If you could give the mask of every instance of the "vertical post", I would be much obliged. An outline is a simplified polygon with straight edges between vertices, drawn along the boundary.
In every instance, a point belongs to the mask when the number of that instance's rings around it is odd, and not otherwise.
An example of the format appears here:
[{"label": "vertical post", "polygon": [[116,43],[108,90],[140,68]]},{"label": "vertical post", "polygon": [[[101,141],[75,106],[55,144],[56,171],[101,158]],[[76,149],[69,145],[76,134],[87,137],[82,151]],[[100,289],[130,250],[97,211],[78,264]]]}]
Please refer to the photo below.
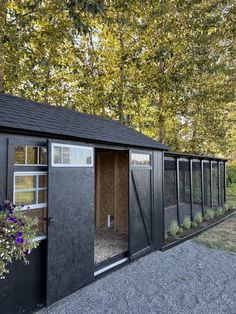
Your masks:
[{"label": "vertical post", "polygon": [[212,211],[213,209],[213,184],[212,180],[213,182],[212,177],[212,161],[210,161],[210,192],[211,196],[210,201]]},{"label": "vertical post", "polygon": [[224,204],[227,200],[226,190],[227,184],[227,177],[226,166],[226,162],[224,162],[224,167],[223,165],[224,169]]},{"label": "vertical post", "polygon": [[180,225],[180,198],[179,183],[179,158],[176,158],[176,177],[177,181],[176,184],[177,182],[176,188],[177,186],[177,220]]},{"label": "vertical post", "polygon": [[220,195],[221,191],[220,175],[220,164],[221,163],[217,162],[218,176],[218,206],[222,206],[222,203]]},{"label": "vertical post", "polygon": [[205,198],[204,187],[204,167],[203,160],[201,160],[201,182],[202,198],[202,214],[204,217],[205,210],[205,206],[204,202]]},{"label": "vertical post", "polygon": [[192,159],[190,159],[190,193],[191,209],[191,219],[193,222],[193,174],[192,169],[193,171],[192,163]]}]

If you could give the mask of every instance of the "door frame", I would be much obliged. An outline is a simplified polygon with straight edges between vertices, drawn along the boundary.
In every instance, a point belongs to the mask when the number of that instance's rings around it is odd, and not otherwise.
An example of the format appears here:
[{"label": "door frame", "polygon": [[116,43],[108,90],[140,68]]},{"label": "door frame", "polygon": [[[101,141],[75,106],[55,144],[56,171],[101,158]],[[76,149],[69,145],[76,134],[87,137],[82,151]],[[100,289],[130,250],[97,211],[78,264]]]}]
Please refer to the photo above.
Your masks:
[{"label": "door frame", "polygon": [[[129,242],[130,234],[130,225],[129,194],[129,187],[130,181],[129,177],[130,165],[130,150],[128,147],[122,146],[118,146],[114,145],[114,146],[99,144],[94,144],[94,172],[95,172],[94,176],[94,180],[96,180],[96,149],[102,149],[110,151],[123,151],[128,153],[127,169],[128,181],[128,202],[127,207],[128,213],[128,250],[110,258],[98,264],[94,264],[94,278],[95,278],[108,271],[122,264],[122,265],[128,263],[130,260],[130,240]],[[96,211],[96,182],[94,182],[94,187],[95,191],[94,196],[94,214]],[[94,224],[94,229],[95,227],[95,222]]]}]

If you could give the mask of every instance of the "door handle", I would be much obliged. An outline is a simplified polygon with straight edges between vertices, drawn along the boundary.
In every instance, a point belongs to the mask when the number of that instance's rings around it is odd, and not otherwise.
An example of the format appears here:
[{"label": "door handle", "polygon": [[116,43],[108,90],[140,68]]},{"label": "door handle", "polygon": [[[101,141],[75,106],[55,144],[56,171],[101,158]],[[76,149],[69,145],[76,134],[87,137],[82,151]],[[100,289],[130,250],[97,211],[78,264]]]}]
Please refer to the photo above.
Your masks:
[{"label": "door handle", "polygon": [[60,222],[59,221],[59,220],[53,217],[48,217],[47,219],[48,225],[56,223]]}]

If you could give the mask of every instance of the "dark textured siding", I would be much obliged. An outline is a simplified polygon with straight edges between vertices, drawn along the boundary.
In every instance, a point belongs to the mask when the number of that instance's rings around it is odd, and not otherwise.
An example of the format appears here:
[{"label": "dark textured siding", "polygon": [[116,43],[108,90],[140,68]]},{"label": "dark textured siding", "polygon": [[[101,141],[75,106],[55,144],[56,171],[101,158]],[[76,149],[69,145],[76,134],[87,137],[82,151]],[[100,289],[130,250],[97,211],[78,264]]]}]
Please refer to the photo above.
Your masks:
[{"label": "dark textured siding", "polygon": [[[49,167],[48,178],[48,185],[49,191],[48,200],[48,216],[55,218],[57,222],[49,224],[48,229],[48,247],[47,290],[47,304],[50,304],[66,296],[92,281],[94,276],[94,167],[77,168],[63,167]],[[49,149],[49,156],[51,155]]]}]

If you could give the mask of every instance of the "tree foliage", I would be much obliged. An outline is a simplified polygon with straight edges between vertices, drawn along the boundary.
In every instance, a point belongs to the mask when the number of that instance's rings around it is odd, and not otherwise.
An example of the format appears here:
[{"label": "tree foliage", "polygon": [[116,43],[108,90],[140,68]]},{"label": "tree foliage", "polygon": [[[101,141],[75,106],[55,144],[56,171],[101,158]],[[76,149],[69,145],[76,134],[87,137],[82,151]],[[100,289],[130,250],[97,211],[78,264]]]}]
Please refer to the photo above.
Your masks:
[{"label": "tree foliage", "polygon": [[235,37],[236,5],[234,0],[181,0],[161,1],[149,0],[139,1],[103,0],[26,0],[18,2],[11,0],[3,0],[0,7],[2,31],[0,37],[0,85],[5,93],[9,93],[40,101],[48,102],[54,105],[70,107],[85,112],[117,119],[158,140],[167,144],[174,150],[183,150],[188,152],[229,155],[235,150],[235,124],[236,120],[235,109]]}]

